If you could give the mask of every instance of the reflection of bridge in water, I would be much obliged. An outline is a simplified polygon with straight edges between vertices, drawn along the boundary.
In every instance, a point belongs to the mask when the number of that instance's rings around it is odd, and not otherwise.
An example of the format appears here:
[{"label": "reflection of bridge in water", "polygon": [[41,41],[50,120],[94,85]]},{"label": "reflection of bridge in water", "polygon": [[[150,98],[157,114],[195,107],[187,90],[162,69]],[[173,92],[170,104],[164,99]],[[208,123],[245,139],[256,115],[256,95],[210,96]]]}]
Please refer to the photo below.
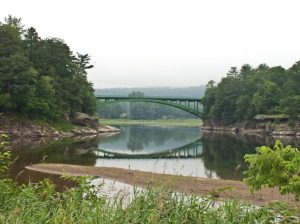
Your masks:
[{"label": "reflection of bridge in water", "polygon": [[201,140],[197,138],[197,140],[188,144],[179,147],[174,149],[170,149],[163,152],[156,153],[142,154],[128,154],[124,153],[114,152],[108,150],[98,149],[93,151],[93,152],[97,157],[104,158],[124,158],[128,159],[147,158],[151,159],[164,158],[196,158],[201,156],[202,154]]}]

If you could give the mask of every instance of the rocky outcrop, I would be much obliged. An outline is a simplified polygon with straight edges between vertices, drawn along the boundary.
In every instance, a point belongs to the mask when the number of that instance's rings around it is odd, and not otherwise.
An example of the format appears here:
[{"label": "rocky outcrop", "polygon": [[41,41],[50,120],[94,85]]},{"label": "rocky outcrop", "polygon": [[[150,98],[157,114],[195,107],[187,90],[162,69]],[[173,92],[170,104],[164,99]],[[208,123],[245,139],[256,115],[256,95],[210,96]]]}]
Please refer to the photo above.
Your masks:
[{"label": "rocky outcrop", "polygon": [[94,116],[90,116],[84,113],[77,112],[74,116],[72,120],[72,123],[75,124],[92,128],[99,128],[100,125],[98,117]]},{"label": "rocky outcrop", "polygon": [[[81,136],[98,135],[104,133],[118,132],[121,130],[115,127],[107,126],[100,126],[97,118],[98,127],[91,128],[93,127],[78,126],[68,131],[59,131],[47,124],[37,124],[29,120],[20,119],[13,117],[1,115],[0,118],[0,134],[5,134],[9,135],[12,139],[25,138],[35,139],[44,138],[55,138],[72,137]],[[90,126],[93,123],[89,123]]]},{"label": "rocky outcrop", "polygon": [[10,137],[15,138],[23,137],[30,138],[37,138],[46,137],[54,135],[58,135],[58,132],[53,128],[48,125],[41,125],[35,124],[26,120],[5,116],[1,115],[3,116],[0,116],[0,133],[4,134],[8,134]]},{"label": "rocky outcrop", "polygon": [[203,130],[210,131],[230,132],[233,133],[264,134],[272,136],[293,136],[299,138],[300,138],[300,123],[296,123],[293,127],[290,127],[287,122],[277,124],[269,122],[267,123],[260,121],[254,119],[254,120],[238,123],[231,125],[223,125],[219,122],[214,121],[210,120],[205,121],[202,127]]},{"label": "rocky outcrop", "polygon": [[102,133],[117,132],[121,130],[119,129],[118,128],[107,125],[105,126],[101,126],[103,127],[98,128],[98,132],[101,133]]}]

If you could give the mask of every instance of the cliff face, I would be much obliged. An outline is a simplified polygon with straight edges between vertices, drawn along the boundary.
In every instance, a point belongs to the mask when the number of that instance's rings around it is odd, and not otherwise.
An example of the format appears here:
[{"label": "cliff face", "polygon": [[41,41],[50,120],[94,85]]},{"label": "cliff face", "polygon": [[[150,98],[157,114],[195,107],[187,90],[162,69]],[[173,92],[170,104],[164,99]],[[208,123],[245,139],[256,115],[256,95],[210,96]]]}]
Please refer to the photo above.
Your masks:
[{"label": "cliff face", "polygon": [[243,122],[230,125],[222,125],[221,122],[216,121],[212,120],[208,120],[204,121],[204,123],[202,127],[203,130],[216,131],[230,132],[239,133],[237,132],[244,133],[258,133],[275,136],[294,136],[300,138],[300,123],[296,123],[293,127],[290,127],[287,122],[281,122],[277,124],[260,120],[253,119],[253,120]]}]

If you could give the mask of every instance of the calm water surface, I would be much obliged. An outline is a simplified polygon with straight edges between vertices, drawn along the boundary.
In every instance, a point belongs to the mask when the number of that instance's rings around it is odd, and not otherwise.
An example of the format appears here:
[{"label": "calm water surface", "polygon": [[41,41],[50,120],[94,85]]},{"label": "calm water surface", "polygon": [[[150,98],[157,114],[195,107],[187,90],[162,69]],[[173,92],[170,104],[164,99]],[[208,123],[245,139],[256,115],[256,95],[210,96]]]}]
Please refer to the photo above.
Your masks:
[{"label": "calm water surface", "polygon": [[[121,126],[121,132],[112,136],[87,139],[66,139],[53,142],[30,142],[17,144],[13,146],[13,156],[16,160],[10,172],[12,176],[16,176],[23,170],[26,165],[43,162],[54,163],[61,163],[85,165],[101,167],[118,167],[128,169],[180,175],[227,179],[242,179],[242,172],[245,168],[243,157],[246,153],[255,153],[255,147],[262,145],[269,145],[273,143],[274,139],[266,138],[262,136],[244,136],[217,134],[202,132],[200,128],[194,127],[178,127],[144,126],[135,125],[133,126]],[[288,143],[294,139],[287,139]]]}]

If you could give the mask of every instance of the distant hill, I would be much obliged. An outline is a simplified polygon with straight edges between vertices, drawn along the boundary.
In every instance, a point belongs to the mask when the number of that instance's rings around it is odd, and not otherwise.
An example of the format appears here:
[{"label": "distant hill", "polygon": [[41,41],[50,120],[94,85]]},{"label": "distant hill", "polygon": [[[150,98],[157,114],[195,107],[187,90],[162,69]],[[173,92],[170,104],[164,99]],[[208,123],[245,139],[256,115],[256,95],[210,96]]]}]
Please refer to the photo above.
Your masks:
[{"label": "distant hill", "polygon": [[135,91],[143,92],[146,96],[158,96],[179,97],[203,97],[204,95],[205,90],[205,86],[199,86],[197,87],[175,87],[177,88],[169,87],[153,87],[139,88],[141,87],[133,88],[113,88],[99,89],[95,89],[95,95],[99,95],[101,96],[105,95],[118,96],[126,96],[132,92]]}]

